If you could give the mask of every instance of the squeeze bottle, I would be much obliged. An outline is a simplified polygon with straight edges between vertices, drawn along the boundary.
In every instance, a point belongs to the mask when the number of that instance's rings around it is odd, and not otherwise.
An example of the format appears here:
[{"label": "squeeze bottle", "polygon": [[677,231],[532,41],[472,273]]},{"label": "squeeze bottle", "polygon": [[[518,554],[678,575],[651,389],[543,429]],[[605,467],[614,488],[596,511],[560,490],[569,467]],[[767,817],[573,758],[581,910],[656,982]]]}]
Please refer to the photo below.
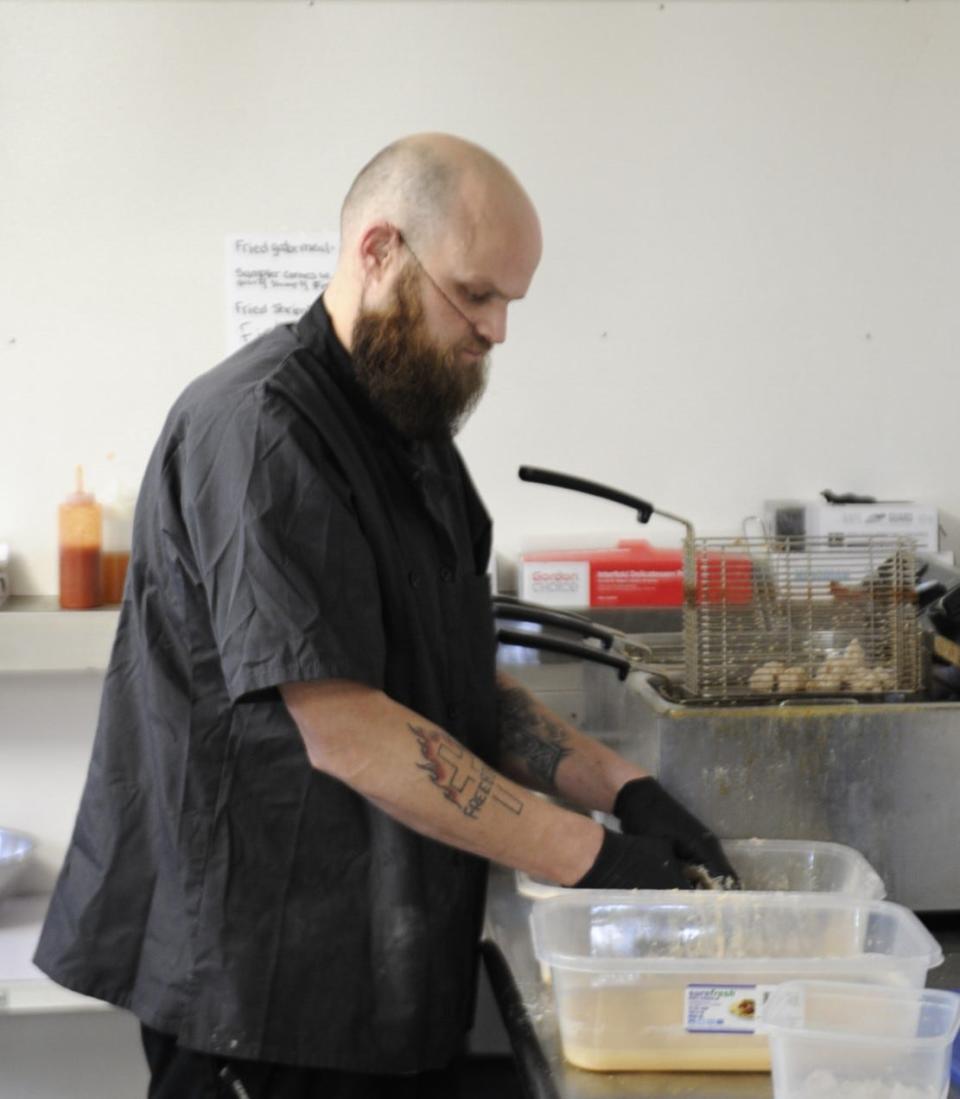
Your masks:
[{"label": "squeeze bottle", "polygon": [[85,609],[98,606],[101,602],[101,554],[102,520],[101,510],[93,494],[84,491],[82,466],[77,466],[75,491],[66,498],[59,508],[59,592],[60,606],[65,609]]},{"label": "squeeze bottle", "polygon": [[101,558],[102,600],[104,604],[118,604],[122,602],[125,579],[130,557],[135,496],[117,477],[109,487],[103,502],[102,554]]}]

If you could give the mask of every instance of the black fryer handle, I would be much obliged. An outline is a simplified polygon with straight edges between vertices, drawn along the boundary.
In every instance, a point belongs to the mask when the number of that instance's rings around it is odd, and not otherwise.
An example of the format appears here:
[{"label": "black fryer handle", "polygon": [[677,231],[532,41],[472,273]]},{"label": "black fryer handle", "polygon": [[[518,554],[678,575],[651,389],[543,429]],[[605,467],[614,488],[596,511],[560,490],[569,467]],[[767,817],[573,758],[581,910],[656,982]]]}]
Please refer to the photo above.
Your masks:
[{"label": "black fryer handle", "polygon": [[559,472],[528,466],[521,466],[518,471],[519,478],[525,481],[569,489],[602,498],[631,507],[637,512],[638,522],[647,523],[655,509],[651,504],[639,498],[616,489],[594,482]]},{"label": "black fryer handle", "polygon": [[550,626],[579,634],[583,637],[591,637],[600,641],[606,650],[610,649],[618,635],[613,631],[580,618],[572,618],[564,613],[538,607],[499,603],[494,599],[493,610],[494,618],[512,621],[527,622]]},{"label": "black fryer handle", "polygon": [[496,636],[498,643],[555,652],[573,656],[609,666],[616,669],[621,680],[625,680],[632,669],[631,663],[624,658],[577,643],[536,633],[506,629],[497,629]]}]

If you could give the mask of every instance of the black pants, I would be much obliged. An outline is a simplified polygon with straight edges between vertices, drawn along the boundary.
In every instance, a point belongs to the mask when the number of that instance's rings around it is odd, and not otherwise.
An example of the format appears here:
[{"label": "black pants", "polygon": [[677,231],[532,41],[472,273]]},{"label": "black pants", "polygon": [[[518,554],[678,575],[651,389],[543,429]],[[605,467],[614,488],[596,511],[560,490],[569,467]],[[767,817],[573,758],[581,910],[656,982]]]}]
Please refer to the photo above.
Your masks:
[{"label": "black pants", "polygon": [[178,1047],[176,1039],[142,1025],[142,1040],[151,1077],[147,1099],[457,1099],[457,1068],[411,1076],[379,1076],[224,1058]]}]

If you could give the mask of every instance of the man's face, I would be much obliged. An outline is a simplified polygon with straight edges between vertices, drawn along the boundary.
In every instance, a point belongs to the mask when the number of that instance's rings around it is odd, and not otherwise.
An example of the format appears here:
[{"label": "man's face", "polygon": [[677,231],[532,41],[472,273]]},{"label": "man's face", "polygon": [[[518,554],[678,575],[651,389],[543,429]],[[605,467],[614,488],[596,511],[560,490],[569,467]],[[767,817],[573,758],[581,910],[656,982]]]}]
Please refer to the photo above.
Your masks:
[{"label": "man's face", "polygon": [[373,311],[361,306],[352,333],[351,348],[356,374],[374,404],[403,436],[411,439],[442,440],[453,438],[484,392],[487,378],[489,344],[467,329],[451,342],[441,342],[431,334],[424,310],[421,273],[412,263],[398,273],[392,302],[383,310]]}]

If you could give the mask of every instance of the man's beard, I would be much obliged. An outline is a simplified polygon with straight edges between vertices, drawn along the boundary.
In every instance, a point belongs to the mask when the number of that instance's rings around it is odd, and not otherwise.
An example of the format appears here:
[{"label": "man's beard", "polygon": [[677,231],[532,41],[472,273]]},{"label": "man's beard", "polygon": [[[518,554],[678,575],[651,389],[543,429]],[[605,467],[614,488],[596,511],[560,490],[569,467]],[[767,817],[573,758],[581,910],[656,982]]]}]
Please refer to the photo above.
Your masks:
[{"label": "man's beard", "polygon": [[398,277],[393,303],[383,313],[360,309],[353,328],[351,352],[357,377],[373,404],[403,436],[409,439],[438,441],[451,439],[462,426],[484,391],[488,372],[488,358],[465,362],[457,360],[463,344],[441,351],[428,336],[416,276],[409,269]]}]

